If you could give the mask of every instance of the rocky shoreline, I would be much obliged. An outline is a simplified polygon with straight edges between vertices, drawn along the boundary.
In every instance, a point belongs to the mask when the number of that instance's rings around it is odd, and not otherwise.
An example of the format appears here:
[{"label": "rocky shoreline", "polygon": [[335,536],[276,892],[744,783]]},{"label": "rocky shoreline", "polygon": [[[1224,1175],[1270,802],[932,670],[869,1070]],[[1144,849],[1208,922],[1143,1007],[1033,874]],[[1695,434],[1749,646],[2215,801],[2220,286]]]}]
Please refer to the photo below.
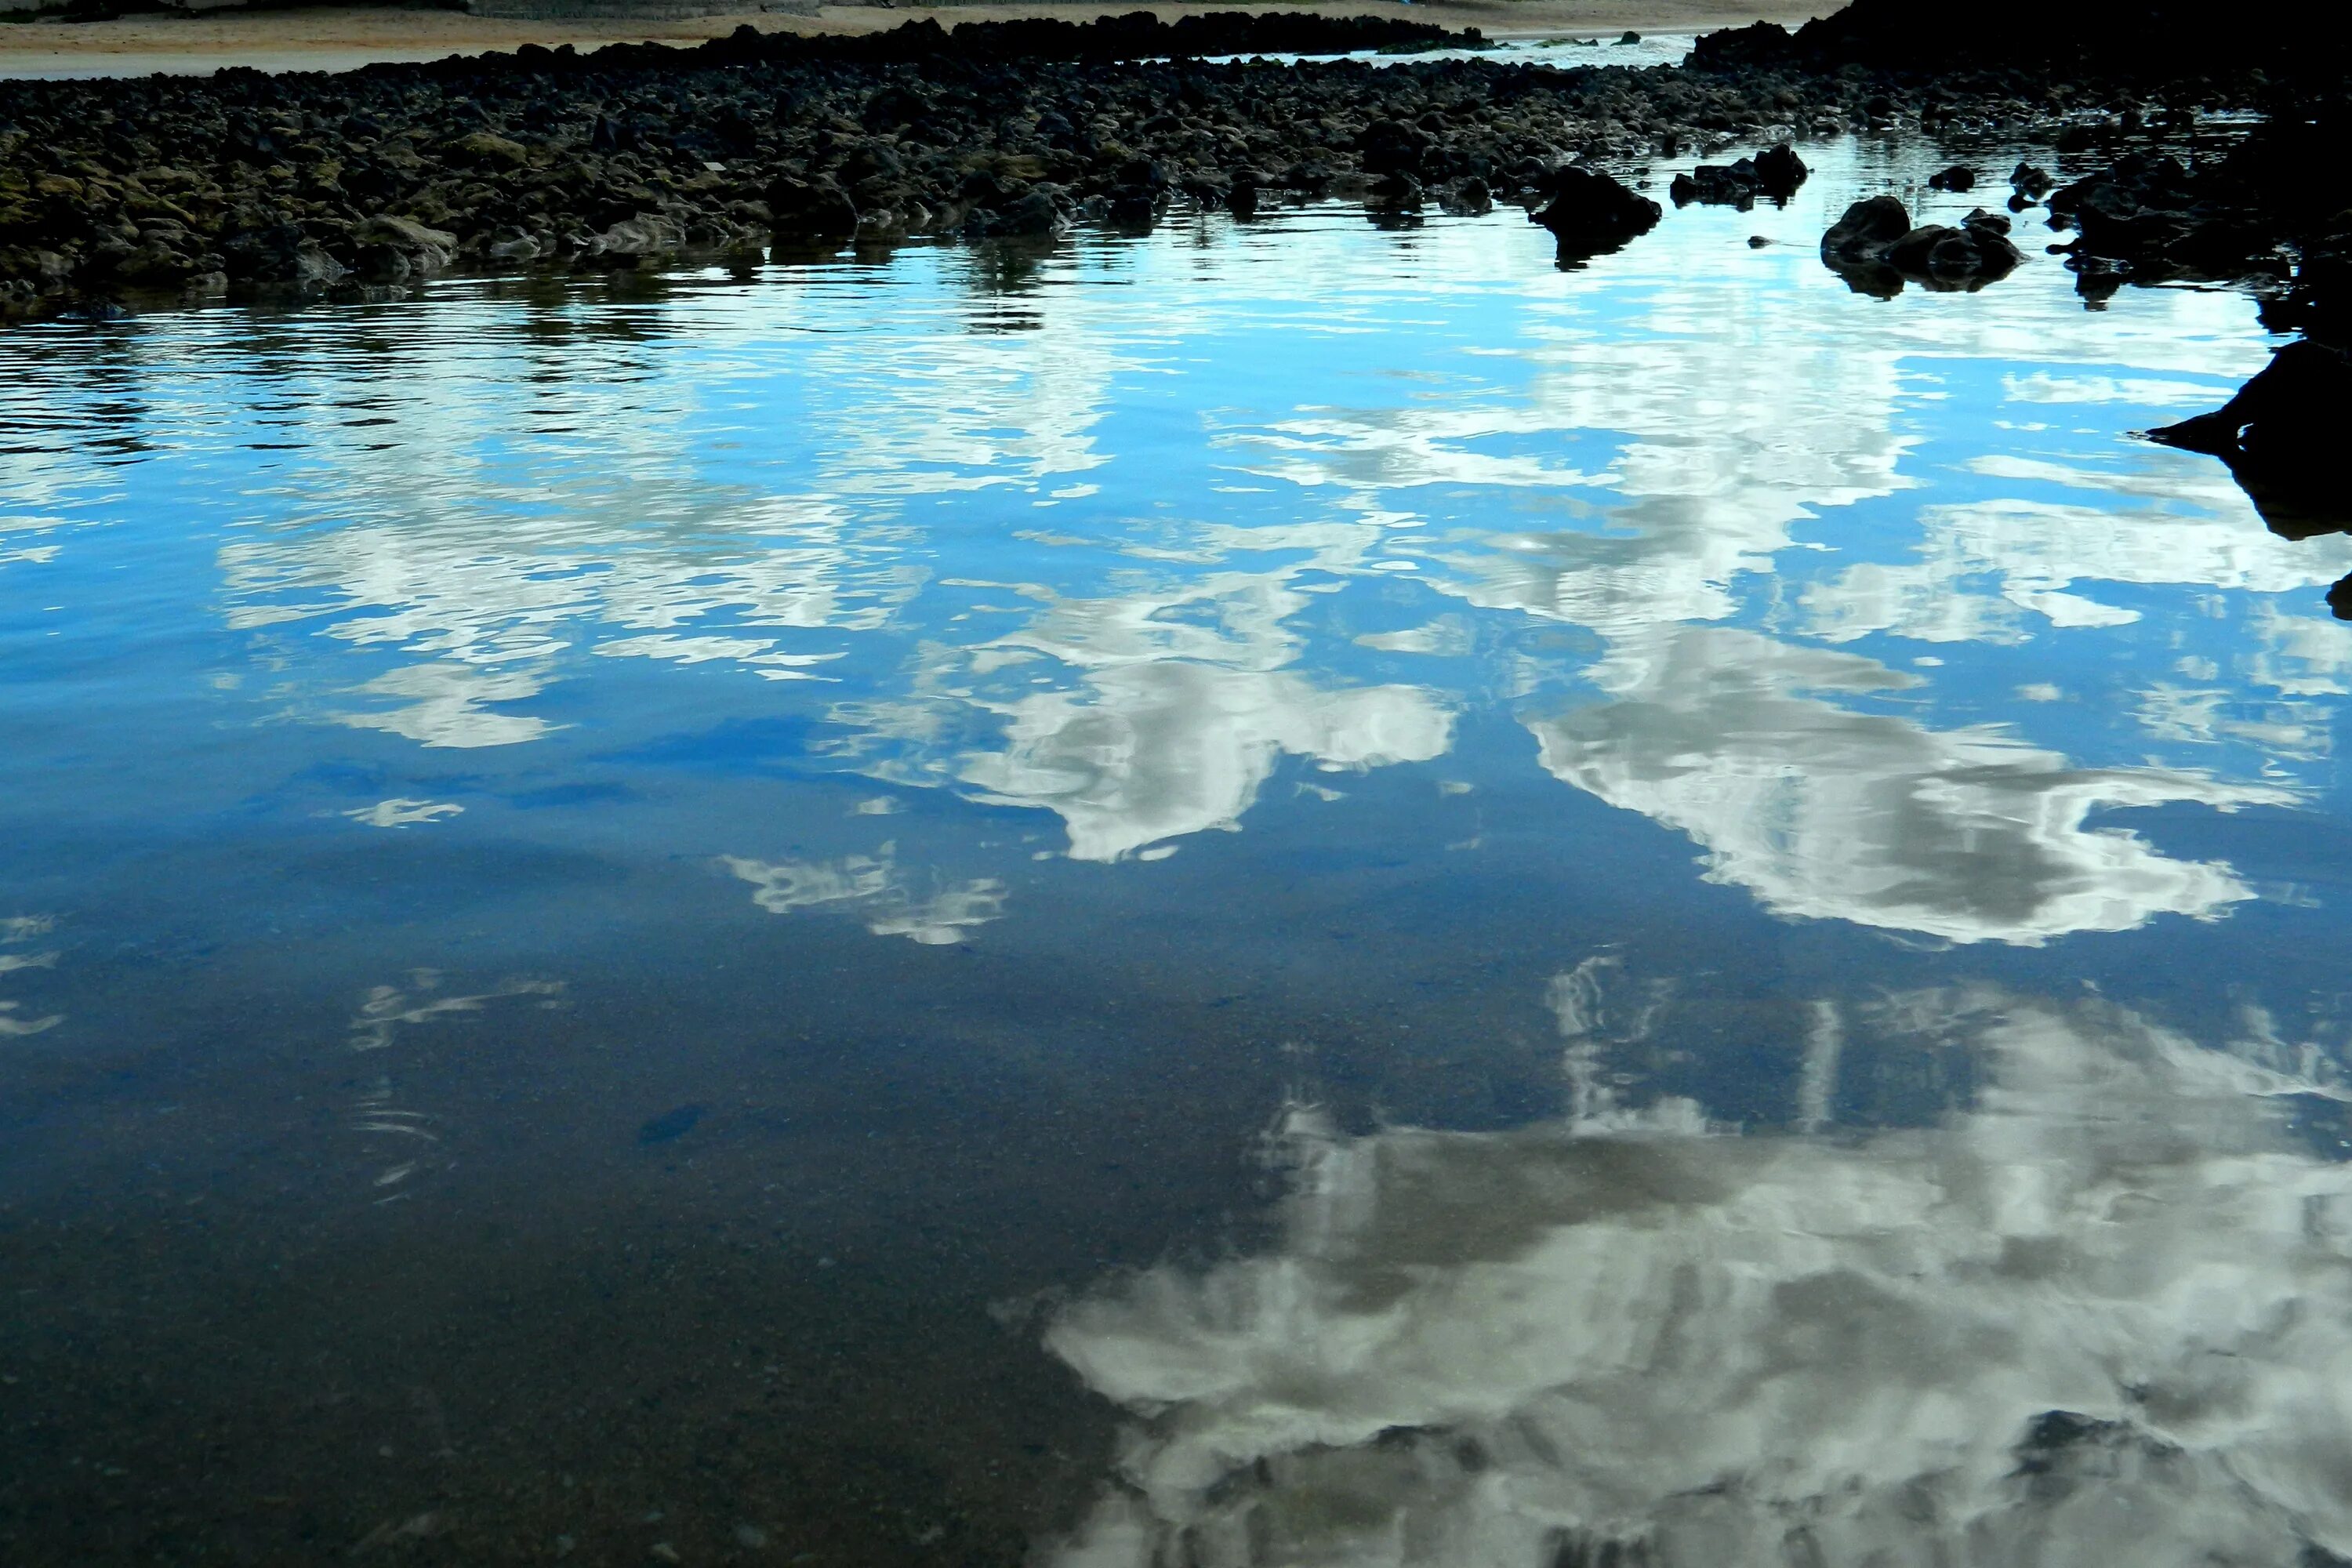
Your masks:
[{"label": "rocky shoreline", "polygon": [[[2090,302],[2130,283],[2205,280],[2255,288],[2270,323],[2315,345],[2231,409],[2159,435],[2228,459],[2279,528],[2303,533],[2352,523],[2326,432],[2344,423],[2352,369],[2352,182],[2340,148],[2352,122],[2342,73],[2284,64],[2273,36],[2184,45],[2152,26],[2175,0],[2108,0],[2053,26],[2028,26],[2024,9],[1956,43],[1893,0],[1865,0],[1793,34],[1764,25],[1704,38],[1689,65],[1641,68],[1480,58],[1484,38],[1417,23],[1291,15],[989,23],[805,39],[750,31],[691,49],[621,44],[585,54],[541,48],[346,73],[0,84],[0,318],[108,317],[154,305],[232,297],[383,299],[451,270],[630,271],[698,257],[759,258],[937,237],[1035,247],[1080,222],[1142,231],[1177,209],[1252,213],[1280,199],[1352,198],[1378,221],[1515,205],[1558,237],[1563,265],[1634,240],[1663,215],[1626,182],[1657,156],[1755,151],[1676,179],[1675,203],[1782,198],[1804,173],[1791,142],[1851,132],[1911,131],[1954,147],[2044,142],[2079,177],[2021,164],[2003,213],[1980,209],[1959,226],[1917,226],[1892,196],[1860,203],[1823,238],[1823,261],[1863,291],[1984,287],[2022,259],[2010,216],[2040,205]],[[2217,110],[2267,117],[2227,155],[2195,157],[2200,125]],[[1473,50],[1435,61],[1262,57]],[[1946,189],[1971,189],[1979,174],[1963,163],[1937,177]]]},{"label": "rocky shoreline", "polygon": [[[619,45],[583,55],[545,48],[344,74],[0,84],[0,313],[102,315],[165,300],[277,294],[376,295],[454,268],[625,269],[710,256],[941,237],[1040,240],[1080,221],[1144,228],[1176,205],[1248,212],[1282,197],[1358,197],[1376,212],[1475,211],[1503,201],[1560,216],[1564,168],[1627,169],[1657,155],[1902,125],[1948,137],[2084,132],[2124,142],[2261,89],[2204,76],[2151,92],[2052,83],[2026,70],[1974,68],[1964,77],[1812,61],[1637,69],[1469,58],[1433,62],[1214,58],[1481,46],[1483,39],[1418,24],[1296,16],[1189,17],[1171,26],[1141,14],[1099,23],[916,24],[865,37],[798,38],[750,32],[691,49]],[[1549,222],[1573,249],[1578,225]]]}]

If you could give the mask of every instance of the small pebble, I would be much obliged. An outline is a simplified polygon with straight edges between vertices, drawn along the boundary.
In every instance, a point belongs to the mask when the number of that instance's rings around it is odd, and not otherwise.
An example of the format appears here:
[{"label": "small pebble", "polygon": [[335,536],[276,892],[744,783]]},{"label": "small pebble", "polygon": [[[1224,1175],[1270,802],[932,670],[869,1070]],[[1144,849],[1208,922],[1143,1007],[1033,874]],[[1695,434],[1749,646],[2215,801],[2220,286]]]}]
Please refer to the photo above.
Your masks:
[{"label": "small pebble", "polygon": [[755,1550],[766,1547],[770,1540],[768,1532],[758,1525],[746,1522],[736,1525],[734,1531],[735,1538],[740,1544],[747,1548]]}]

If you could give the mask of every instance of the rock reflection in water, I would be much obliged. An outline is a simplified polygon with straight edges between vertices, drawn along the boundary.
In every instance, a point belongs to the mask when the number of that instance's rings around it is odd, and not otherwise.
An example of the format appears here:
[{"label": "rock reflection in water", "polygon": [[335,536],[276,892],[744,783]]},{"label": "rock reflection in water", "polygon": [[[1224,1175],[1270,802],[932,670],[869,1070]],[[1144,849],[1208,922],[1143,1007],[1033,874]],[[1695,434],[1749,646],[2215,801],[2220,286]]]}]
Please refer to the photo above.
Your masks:
[{"label": "rock reflection in water", "polygon": [[1614,1103],[1591,1016],[1563,1008],[1581,1114],[1508,1132],[1335,1131],[1309,1109],[1291,1114],[1279,1142],[1297,1165],[1278,1248],[1202,1271],[1167,1266],[1105,1285],[1060,1313],[1047,1342],[1094,1388],[1134,1415],[1116,1484],[1052,1560],[1061,1568],[1272,1564],[1765,1563],[2285,1563],[2352,1551],[2352,1447],[2336,1398],[2352,1357],[2352,1167],[2317,1158],[2292,1130],[2297,1106],[2345,1093],[2273,1040],[2215,1052],[2117,1006],[1960,986],[1818,1004],[1820,1076],[1832,1077],[1841,1037],[1916,1057],[1964,1054],[1979,1078],[1975,1100],[1937,1127],[1834,1136],[1734,1136],[1689,1102]]}]

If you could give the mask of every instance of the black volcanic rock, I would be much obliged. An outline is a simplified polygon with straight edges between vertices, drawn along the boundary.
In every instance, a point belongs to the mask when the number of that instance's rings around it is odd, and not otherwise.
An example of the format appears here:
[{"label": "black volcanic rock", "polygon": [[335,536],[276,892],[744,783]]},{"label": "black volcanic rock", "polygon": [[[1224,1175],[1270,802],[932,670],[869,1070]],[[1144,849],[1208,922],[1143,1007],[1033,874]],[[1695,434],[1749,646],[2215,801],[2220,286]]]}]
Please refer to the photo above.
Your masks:
[{"label": "black volcanic rock", "polygon": [[2274,531],[2294,538],[2352,529],[2352,358],[2342,350],[2306,340],[2285,346],[2221,409],[2148,433],[2159,443],[2221,457]]},{"label": "black volcanic rock", "polygon": [[1655,226],[1664,214],[1658,204],[1638,195],[1611,175],[1585,165],[1572,164],[1555,171],[1550,180],[1550,201],[1539,211],[1530,212],[1530,219],[1554,234],[1562,262],[1571,262],[1615,250]]},{"label": "black volcanic rock", "polygon": [[1729,165],[1698,165],[1689,172],[1676,175],[1670,184],[1670,197],[1677,207],[1696,203],[1735,205],[1744,210],[1752,206],[1763,189],[1763,182],[1751,160],[1742,159]]},{"label": "black volcanic rock", "polygon": [[[0,320],[39,314],[78,299],[284,291],[380,298],[435,271],[654,265],[675,254],[740,255],[769,243],[806,250],[1045,226],[1039,187],[1058,216],[1144,227],[1178,208],[1255,212],[1276,195],[1361,198],[1393,217],[1429,205],[1468,213],[1502,201],[1528,207],[1562,237],[1564,258],[1612,247],[1658,222],[1654,206],[1616,180],[1664,149],[1812,135],[1913,120],[1969,146],[1978,132],[2029,141],[2064,126],[2080,152],[2143,147],[2178,110],[2248,100],[2235,85],[2119,99],[2103,120],[2077,84],[2011,70],[1974,75],[1777,64],[1691,70],[1475,56],[1449,60],[1251,59],[1253,52],[1304,55],[1484,41],[1421,23],[1291,15],[1191,16],[1171,24],[1138,13],[1084,25],[1050,20],[941,26],[928,21],[856,37],[739,33],[690,49],[635,43],[586,51],[539,48],[330,75],[252,72],[129,81],[0,81]],[[2231,251],[2210,223],[2198,242],[2096,203],[2073,239],[2076,266],[2119,286],[2197,251],[2211,269],[2252,265],[2264,247],[2296,279],[2269,308],[2279,321],[2323,321],[2351,244],[2326,239],[2319,217],[2247,224],[2243,213],[2301,205],[2329,187],[2323,168],[2296,191],[2250,164],[2196,194],[2256,239]],[[1793,148],[1773,144],[1685,189],[1688,199],[1782,198],[1806,174]],[[364,227],[392,218],[449,237],[430,254]],[[1561,165],[1612,171],[1596,194]]]},{"label": "black volcanic rock", "polygon": [[2264,320],[2276,328],[2305,331],[2340,344],[2352,333],[2346,257],[2352,249],[2352,163],[2347,161],[2344,138],[2352,131],[2352,110],[2336,105],[2309,117],[2280,118],[2252,132],[2224,157],[2195,165],[2159,153],[2133,152],[2048,195],[2053,226],[2075,231],[2066,248],[2087,296],[2108,294],[2121,282],[2266,280],[2289,285],[2265,301]]},{"label": "black volcanic rock", "polygon": [[764,198],[770,216],[770,231],[780,238],[797,241],[814,241],[845,237],[856,232],[860,215],[854,202],[831,177],[823,176],[812,181],[782,174],[768,185]]},{"label": "black volcanic rock", "polygon": [[1727,165],[1699,165],[1685,174],[1678,174],[1670,185],[1670,197],[1678,207],[1694,202],[1750,208],[1759,195],[1784,203],[1806,179],[1810,171],[1791,146],[1782,142]]},{"label": "black volcanic rock", "polygon": [[1885,195],[1856,202],[1823,236],[1820,248],[1824,264],[1858,292],[1887,297],[1913,282],[1938,291],[1974,289],[2007,276],[2023,258],[2009,237],[2010,220],[1978,209],[1958,225],[1915,225],[1900,200]]},{"label": "black volcanic rock", "polygon": [[1902,201],[1891,195],[1879,195],[1863,199],[1850,205],[1842,217],[1826,231],[1820,245],[1824,257],[1856,263],[1875,259],[1880,251],[1912,230],[1910,216]]},{"label": "black volcanic rock", "polygon": [[1777,201],[1786,202],[1808,178],[1810,171],[1792,146],[1782,142],[1755,154],[1754,166],[1765,195]]}]

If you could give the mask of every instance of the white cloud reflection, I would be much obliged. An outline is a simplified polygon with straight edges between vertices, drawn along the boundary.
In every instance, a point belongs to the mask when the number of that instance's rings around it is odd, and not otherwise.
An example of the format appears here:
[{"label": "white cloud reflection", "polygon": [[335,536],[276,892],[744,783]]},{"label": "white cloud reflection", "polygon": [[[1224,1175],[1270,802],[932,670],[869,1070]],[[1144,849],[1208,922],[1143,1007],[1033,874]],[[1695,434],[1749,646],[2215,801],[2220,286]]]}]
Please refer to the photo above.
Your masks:
[{"label": "white cloud reflection", "polygon": [[1321,690],[1304,677],[1172,661],[1127,665],[1095,673],[1081,691],[1058,691],[1020,700],[1008,714],[1006,748],[969,757],[961,776],[992,802],[1046,807],[1059,814],[1067,826],[1070,857],[1084,860],[1117,860],[1155,841],[1214,828],[1235,829],[1282,752],[1309,757],[1336,767],[1360,768],[1433,759],[1450,746],[1452,716],[1427,693],[1412,686]]},{"label": "white cloud reflection", "polygon": [[[1057,1568],[1138,1568],[1166,1563],[1415,1568],[1636,1562],[1668,1568],[1797,1562],[1947,1568],[2126,1561],[2160,1567],[2295,1563],[2305,1550],[2352,1552],[2352,1436],[2339,1393],[2352,1369],[2352,1167],[2318,1159],[2289,1125],[2299,1108],[2341,1103],[2343,1089],[2294,1070],[2292,1051],[2265,1032],[2223,1055],[2117,1008],[1961,988],[1816,1006],[1807,1072],[1832,1080],[1847,1035],[1922,1057],[1959,1051],[1979,1064],[1976,1101],[1937,1127],[1835,1136],[1727,1136],[1686,1102],[1615,1107],[1505,1133],[1393,1130],[1349,1138],[1301,1110],[1283,1133],[1297,1170],[1277,1246],[1202,1271],[1167,1265],[1103,1286],[1057,1314],[1047,1344],[1132,1418],[1112,1488],[1049,1560]],[[1571,1078],[1591,1066],[1595,1045],[1578,1031],[1583,971],[1563,980]]]},{"label": "white cloud reflection", "polygon": [[465,807],[454,803],[438,803],[406,797],[394,797],[377,803],[372,806],[346,810],[341,813],[342,816],[366,826],[397,830],[422,824],[429,824],[464,813]]},{"label": "white cloud reflection", "polygon": [[905,936],[922,945],[950,945],[965,942],[976,929],[1002,917],[1007,891],[999,879],[989,878],[935,884],[926,891],[916,891],[914,879],[897,865],[895,843],[886,843],[872,856],[852,855],[835,861],[766,861],[729,856],[723,862],[735,877],[753,886],[753,902],[776,915],[809,909],[846,913],[861,921],[873,934]]},{"label": "white cloud reflection", "polygon": [[1858,711],[1850,703],[1920,684],[1868,658],[1723,627],[1677,627],[1617,645],[1591,676],[1609,700],[1531,722],[1544,767],[1567,783],[1686,833],[1706,850],[1709,879],[1748,887],[1767,908],[1784,915],[1834,918],[1963,942],[2036,942],[2074,931],[2126,931],[2161,912],[2209,918],[2252,893],[2226,866],[2169,858],[2126,828],[2085,825],[2098,809],[2190,801],[2223,809],[2299,798],[2274,784],[2226,784],[2189,772],[2154,768],[2079,769],[1994,727],[1937,731],[1901,713]]},{"label": "white cloud reflection", "polygon": [[[1629,275],[1621,310],[1603,319],[1574,296],[1528,306],[1512,357],[1532,372],[1523,398],[1475,405],[1452,389],[1345,416],[1328,410],[1223,439],[1270,454],[1258,472],[1349,494],[1346,508],[1420,529],[1432,584],[1478,607],[1573,625],[1602,639],[1598,658],[1571,674],[1604,699],[1571,710],[1559,699],[1527,705],[1544,764],[1563,781],[1687,834],[1706,850],[1709,877],[1748,888],[1768,909],[1966,941],[2038,942],[2070,931],[2128,930],[2166,912],[2210,919],[2252,893],[2227,865],[2176,860],[2126,829],[2087,824],[2102,809],[2168,803],[2287,805],[2309,791],[2267,765],[2258,778],[2140,764],[2084,768],[1996,724],[1945,731],[1886,707],[1929,694],[1924,680],[1820,647],[1883,635],[1934,645],[2022,646],[2058,632],[2131,627],[2142,611],[2107,597],[2106,584],[2281,594],[2323,585],[2352,565],[2352,540],[2298,546],[2268,535],[2223,471],[2104,436],[2063,458],[1977,454],[1963,464],[1981,499],[1904,504],[1942,483],[1916,450],[1942,430],[1929,411],[1990,361],[2039,365],[2002,376],[2008,399],[2039,405],[2197,402],[2222,366],[2199,356],[2246,307],[2224,297],[2169,295],[2125,319],[2087,315],[2058,289],[1889,310],[1821,299],[1796,263],[1690,242],[1625,252],[1600,270]],[[2265,744],[2277,758],[2315,756],[2333,719],[2284,688],[2328,684],[2344,637],[2307,619],[2238,675],[2281,688],[2279,697],[2163,736]],[[1481,488],[1535,521],[1498,532],[1459,527],[1424,491],[1439,481]],[[1813,555],[1809,535],[1873,557],[1887,542],[1913,546],[1898,560]],[[1759,216],[1810,240],[1820,213]],[[1525,692],[1569,671],[1507,676],[1501,689]],[[1748,616],[1769,605],[1756,631],[1708,625]],[[1410,652],[1412,633],[1358,641]],[[1894,516],[1892,529],[1831,515]]]},{"label": "white cloud reflection", "polygon": [[[1717,875],[1776,910],[1953,938],[2022,941],[2222,910],[2246,891],[2228,867],[2178,861],[2086,815],[2114,805],[2290,799],[2294,765],[2323,755],[2348,659],[2326,622],[2272,611],[2233,668],[2114,692],[2016,670],[1998,689],[2055,689],[2139,718],[2147,742],[2214,749],[2204,768],[2077,765],[2067,703],[2006,714],[2036,739],[1890,715],[1895,677],[1832,658],[1836,646],[1906,638],[1948,660],[2065,637],[2145,636],[2150,592],[2301,595],[2352,567],[2352,542],[2272,539],[2217,466],[2121,441],[2103,427],[2114,405],[2186,407],[2261,359],[2243,299],[2140,291],[2092,316],[2051,267],[1974,296],[1857,300],[1811,258],[1811,239],[1853,189],[1908,176],[1849,143],[1815,150],[1816,176],[1787,211],[1685,212],[1653,238],[1566,279],[1524,225],[1443,222],[1379,237],[1328,212],[1130,247],[1065,247],[1029,287],[960,253],[910,250],[886,268],[815,269],[677,296],[636,314],[516,316],[504,303],[452,297],[402,347],[423,373],[367,394],[380,418],[343,421],[355,345],[331,337],[276,372],[289,458],[268,465],[220,552],[225,617],[286,668],[304,629],[371,661],[364,672],[284,681],[296,711],[444,749],[511,747],[601,729],[600,692],[553,708],[551,687],[664,665],[663,680],[762,678],[730,711],[823,718],[823,745],[844,769],[1058,815],[1074,857],[1108,861],[1241,821],[1286,756],[1339,770],[1427,761],[1451,749],[1456,714],[1518,698],[1557,776],[1693,837]],[[1321,595],[1391,584],[1416,624],[1320,625]],[[212,381],[175,393],[208,408]]]},{"label": "white cloud reflection", "polygon": [[[32,1014],[17,1000],[0,998],[0,1037],[22,1038],[47,1032],[64,1022],[64,1014]],[[55,928],[55,917],[45,915],[0,916],[0,948],[23,946],[50,933]],[[28,952],[0,952],[0,974],[39,969],[53,970],[62,953],[55,950]]]},{"label": "white cloud reflection", "polygon": [[430,747],[465,749],[509,745],[537,740],[555,727],[540,718],[495,710],[490,705],[521,701],[541,690],[541,680],[533,674],[520,671],[486,673],[461,664],[436,663],[399,668],[356,689],[356,695],[398,700],[399,707],[345,712],[338,717],[352,728],[383,730]]}]

